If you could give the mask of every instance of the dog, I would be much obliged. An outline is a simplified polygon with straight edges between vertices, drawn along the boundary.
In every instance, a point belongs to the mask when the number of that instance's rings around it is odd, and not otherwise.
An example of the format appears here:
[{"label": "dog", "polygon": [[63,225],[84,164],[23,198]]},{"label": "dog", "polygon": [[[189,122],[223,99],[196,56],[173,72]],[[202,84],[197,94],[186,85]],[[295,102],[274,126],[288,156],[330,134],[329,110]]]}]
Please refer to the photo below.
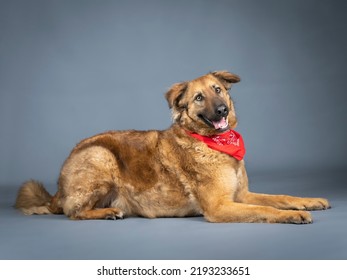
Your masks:
[{"label": "dog", "polygon": [[77,220],[100,219],[120,219],[131,216],[140,216],[148,218],[170,217],[203,216],[208,222],[221,223],[233,222],[242,223],[284,223],[305,224],[312,223],[312,217],[308,210],[321,210],[330,208],[328,200],[321,198],[305,198],[282,195],[257,194],[249,191],[247,175],[243,158],[245,151],[242,136],[233,129],[238,125],[232,98],[229,92],[233,84],[240,82],[240,77],[227,71],[214,71],[190,81],[174,84],[165,95],[172,112],[173,124],[168,130],[134,131],[109,131],[86,139],[77,144],[63,164],[58,181],[58,192],[52,197],[40,182],[33,180],[25,182],[18,191],[15,207],[19,209],[25,214],[64,214],[71,219]]}]

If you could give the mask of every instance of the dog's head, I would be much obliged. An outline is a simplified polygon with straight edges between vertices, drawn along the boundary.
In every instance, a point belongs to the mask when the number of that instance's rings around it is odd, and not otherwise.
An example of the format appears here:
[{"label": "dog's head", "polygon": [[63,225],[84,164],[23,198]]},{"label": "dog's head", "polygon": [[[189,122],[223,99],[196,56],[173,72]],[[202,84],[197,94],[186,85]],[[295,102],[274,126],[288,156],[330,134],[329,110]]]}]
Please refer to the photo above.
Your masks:
[{"label": "dog's head", "polygon": [[166,94],[166,98],[172,111],[173,121],[180,124],[184,128],[190,131],[203,135],[214,135],[236,127],[237,120],[232,99],[228,93],[233,83],[239,82],[240,78],[236,75],[226,71],[216,71],[200,77],[191,81],[174,84]]}]

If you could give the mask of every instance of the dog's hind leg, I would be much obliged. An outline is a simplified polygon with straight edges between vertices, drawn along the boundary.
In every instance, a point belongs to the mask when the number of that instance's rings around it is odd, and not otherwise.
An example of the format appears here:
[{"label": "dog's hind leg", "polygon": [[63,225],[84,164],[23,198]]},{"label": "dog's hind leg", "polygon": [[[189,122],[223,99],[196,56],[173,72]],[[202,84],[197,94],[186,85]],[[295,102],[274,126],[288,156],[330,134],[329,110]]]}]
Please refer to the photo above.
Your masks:
[{"label": "dog's hind leg", "polygon": [[118,208],[114,207],[110,207],[110,203],[104,203],[106,196],[95,196],[95,193],[90,194],[85,193],[81,196],[71,196],[66,198],[64,204],[63,208],[66,215],[72,219],[76,220],[99,219],[111,219],[113,220],[118,219],[122,219],[124,215],[122,210]]},{"label": "dog's hind leg", "polygon": [[115,180],[119,171],[115,156],[106,148],[99,146],[91,146],[79,151],[75,151],[68,159],[65,163],[62,169],[59,180],[59,185],[61,206],[65,215],[73,219],[115,219],[122,218],[124,211],[113,204],[119,195],[119,188]]},{"label": "dog's hind leg", "polygon": [[72,219],[76,220],[97,219],[122,219],[124,214],[122,210],[116,207],[112,207],[112,203],[116,198],[118,194],[117,191],[117,187],[113,183],[109,182],[94,182],[93,187],[87,186],[80,187],[76,186],[69,188],[74,190],[74,192],[67,195],[63,200],[63,209],[65,214]]},{"label": "dog's hind leg", "polygon": [[119,219],[123,219],[123,211],[118,208],[101,208],[97,209],[83,210],[79,211],[70,217],[70,218],[75,219],[85,220],[90,219],[109,219],[114,220]]}]

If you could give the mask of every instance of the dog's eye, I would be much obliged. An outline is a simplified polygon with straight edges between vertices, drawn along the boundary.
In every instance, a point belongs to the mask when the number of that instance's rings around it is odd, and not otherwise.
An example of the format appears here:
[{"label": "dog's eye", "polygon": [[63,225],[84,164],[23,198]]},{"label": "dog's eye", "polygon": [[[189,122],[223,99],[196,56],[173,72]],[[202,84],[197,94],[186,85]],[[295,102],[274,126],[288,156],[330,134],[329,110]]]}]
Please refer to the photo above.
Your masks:
[{"label": "dog's eye", "polygon": [[217,86],[215,88],[214,86],[215,92],[219,94],[221,92],[221,88]]},{"label": "dog's eye", "polygon": [[196,101],[202,101],[203,100],[203,96],[200,94],[198,94],[195,98]]}]

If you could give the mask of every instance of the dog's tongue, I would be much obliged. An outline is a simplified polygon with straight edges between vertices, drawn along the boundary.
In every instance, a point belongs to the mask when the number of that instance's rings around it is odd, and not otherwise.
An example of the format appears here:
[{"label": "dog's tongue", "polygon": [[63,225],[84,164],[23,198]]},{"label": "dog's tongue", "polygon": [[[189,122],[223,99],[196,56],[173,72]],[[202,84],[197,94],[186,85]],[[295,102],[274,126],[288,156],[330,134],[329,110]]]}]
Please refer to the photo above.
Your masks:
[{"label": "dog's tongue", "polygon": [[224,117],[219,121],[212,121],[213,125],[214,125],[215,129],[221,129],[226,128],[228,124],[225,118]]}]

